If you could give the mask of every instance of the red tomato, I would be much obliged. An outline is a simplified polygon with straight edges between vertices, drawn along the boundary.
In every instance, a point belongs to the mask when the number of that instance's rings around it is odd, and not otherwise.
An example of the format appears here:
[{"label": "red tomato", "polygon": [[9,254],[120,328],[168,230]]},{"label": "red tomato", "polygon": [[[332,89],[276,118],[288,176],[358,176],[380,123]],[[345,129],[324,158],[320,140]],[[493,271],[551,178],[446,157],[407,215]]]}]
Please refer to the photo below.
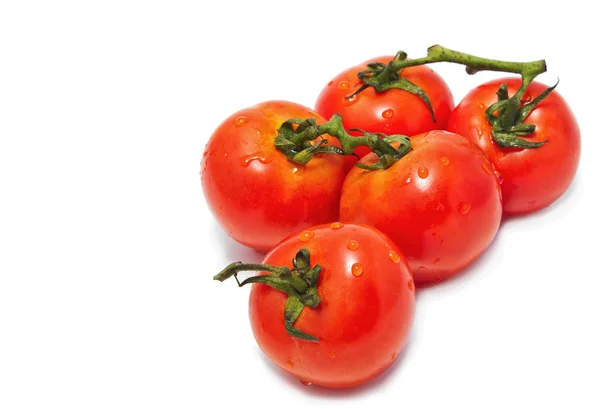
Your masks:
[{"label": "red tomato", "polygon": [[[425,66],[419,66],[406,68],[401,71],[401,77],[405,78],[423,89],[429,98],[435,114],[436,122],[433,121],[431,113],[426,104],[417,96],[404,90],[394,89],[383,92],[377,92],[372,88],[368,88],[351,99],[344,98],[355,92],[362,84],[356,74],[366,69],[368,63],[377,62],[388,63],[394,57],[386,56],[373,59],[346,70],[335,77],[321,92],[316,103],[315,110],[328,120],[333,114],[338,113],[344,118],[344,124],[346,128],[358,128],[373,132],[411,136],[431,130],[445,129],[454,104],[451,92],[444,80],[430,68]],[[370,152],[364,147],[360,147],[355,151],[360,157]]]},{"label": "red tomato", "polygon": [[299,249],[305,248],[310,251],[311,267],[318,263],[322,268],[317,288],[321,301],[316,308],[305,307],[293,326],[319,339],[319,343],[291,337],[286,331],[283,320],[287,294],[263,284],[253,284],[250,296],[249,311],[252,330],[260,348],[277,365],[303,382],[334,388],[351,387],[367,382],[383,372],[393,363],[406,344],[413,321],[415,303],[414,284],[405,258],[395,245],[383,234],[368,226],[335,223],[315,227],[289,237],[277,245],[265,258],[264,264],[292,267],[291,261]]},{"label": "red tomato", "polygon": [[[340,216],[341,221],[372,225],[390,237],[407,257],[415,279],[418,284],[442,280],[455,274],[477,258],[491,243],[499,227],[502,213],[500,186],[490,162],[481,150],[473,143],[458,135],[443,131],[433,131],[411,138],[413,151],[385,170],[369,171],[355,167],[347,176],[342,192]],[[360,162],[370,164],[377,162],[375,153],[364,157]]]},{"label": "red tomato", "polygon": [[[580,154],[580,133],[575,117],[565,101],[555,90],[533,110],[525,122],[536,126],[535,133],[523,138],[530,141],[549,141],[542,146],[534,149],[501,148],[493,139],[490,125],[485,118],[485,112],[488,107],[497,101],[497,92],[501,84],[507,83],[509,95],[514,95],[522,81],[517,78],[507,78],[488,82],[472,90],[453,111],[448,126],[448,130],[463,135],[481,147],[488,156],[503,179],[502,189],[504,210],[505,214],[518,214],[531,212],[546,207],[559,198],[571,184],[578,166]],[[544,85],[534,81],[528,88],[525,99],[530,96],[534,98],[548,88]]]},{"label": "red tomato", "polygon": [[[224,121],[211,136],[205,149],[202,166],[201,179],[205,198],[216,219],[233,239],[256,250],[265,252],[271,249],[281,240],[295,231],[318,224],[338,220],[340,191],[348,166],[344,157],[329,155],[315,155],[306,166],[290,162],[273,144],[281,123],[291,118],[307,118],[314,117],[323,122],[320,116],[308,108],[291,102],[279,101],[269,101],[237,112]],[[330,145],[338,142],[331,138]]]}]

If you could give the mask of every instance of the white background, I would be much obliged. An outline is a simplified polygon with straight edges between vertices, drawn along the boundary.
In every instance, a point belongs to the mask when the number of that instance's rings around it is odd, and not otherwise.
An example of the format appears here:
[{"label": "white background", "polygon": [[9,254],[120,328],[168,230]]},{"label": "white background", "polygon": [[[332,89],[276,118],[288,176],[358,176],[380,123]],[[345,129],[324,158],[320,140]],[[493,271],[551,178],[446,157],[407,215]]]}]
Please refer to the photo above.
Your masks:
[{"label": "white background", "polygon": [[[363,407],[444,408],[599,407],[600,362],[598,325],[600,308],[599,221],[598,53],[592,39],[600,38],[595,14],[586,3],[510,2],[366,2],[218,2],[144,1],[52,2],[2,1],[0,15],[0,408],[191,408],[236,405],[271,407]],[[475,54],[513,60],[547,59],[549,70],[539,80],[551,85],[560,77],[559,91],[569,102],[579,121],[583,140],[583,153],[577,178],[565,196],[548,209],[504,223],[491,249],[462,276],[418,293],[416,322],[408,348],[395,365],[375,382],[346,392],[304,386],[273,366],[260,352],[251,334],[247,314],[248,289],[238,290],[234,283],[214,283],[211,276],[232,260],[258,261],[261,257],[224,236],[204,204],[199,179],[200,157],[211,132],[228,114],[268,99],[287,99],[311,106],[322,87],[339,71],[370,58],[403,49],[416,58],[435,43]],[[434,68],[450,83],[457,103],[470,87],[499,75],[485,72],[469,78],[459,66],[438,65]]]}]

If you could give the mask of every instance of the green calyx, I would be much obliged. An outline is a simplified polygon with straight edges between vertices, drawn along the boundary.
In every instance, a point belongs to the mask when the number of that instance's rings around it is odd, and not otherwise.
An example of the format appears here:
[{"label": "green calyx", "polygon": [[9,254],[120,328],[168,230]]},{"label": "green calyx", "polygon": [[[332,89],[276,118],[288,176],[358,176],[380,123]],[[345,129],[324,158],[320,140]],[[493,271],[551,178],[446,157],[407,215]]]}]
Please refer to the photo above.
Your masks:
[{"label": "green calyx", "polygon": [[401,77],[401,72],[404,68],[442,62],[447,62],[465,65],[467,73],[471,75],[481,71],[494,71],[520,74],[522,78],[522,84],[516,94],[509,98],[505,89],[501,88],[498,93],[498,102],[489,107],[486,112],[486,117],[492,126],[492,135],[497,144],[502,147],[535,148],[542,146],[545,142],[530,142],[521,137],[531,135],[535,130],[535,125],[522,123],[535,107],[554,90],[555,86],[549,88],[532,101],[522,104],[522,98],[527,88],[538,74],[545,73],[547,68],[544,60],[528,62],[513,62],[489,59],[475,56],[446,48],[439,45],[434,45],[427,50],[427,56],[422,58],[408,60],[405,52],[399,51],[391,62],[387,64],[376,62],[367,65],[367,69],[358,73],[358,78],[364,83],[358,90],[345,98],[351,98],[370,87],[379,92],[384,92],[393,88],[402,89],[419,96],[428,107],[435,121],[434,113],[429,99],[425,92],[418,86]]},{"label": "green calyx", "polygon": [[[292,326],[305,307],[316,308],[321,302],[317,289],[321,269],[320,265],[310,266],[310,252],[303,248],[298,251],[292,262],[294,268],[275,266],[264,264],[246,264],[239,262],[232,263],[214,277],[213,280],[223,281],[233,276],[239,287],[252,283],[264,284],[286,293],[288,297],[284,311],[284,323],[286,330],[290,336],[309,341],[319,342],[319,339],[312,335],[305,333]],[[263,271],[269,273],[250,277],[240,283],[236,275],[242,271]]]},{"label": "green calyx", "polygon": [[[291,161],[298,164],[307,164],[315,154],[326,154],[353,155],[354,149],[359,146],[366,146],[378,156],[379,161],[372,165],[357,163],[357,167],[370,170],[386,169],[392,165],[409,152],[412,148],[409,137],[401,135],[394,135],[388,136],[381,133],[372,133],[364,130],[353,128],[348,130],[362,133],[362,136],[355,137],[348,134],[343,126],[342,117],[338,114],[334,114],[328,122],[318,125],[314,118],[304,119],[291,119],[283,123],[279,129],[278,135],[275,141],[275,147],[284,154]],[[341,147],[328,145],[327,135],[338,139]],[[393,141],[400,143],[398,148],[392,146]],[[318,142],[314,142],[317,138],[321,138]]]},{"label": "green calyx", "polygon": [[421,99],[427,106],[431,114],[433,122],[436,122],[435,114],[429,98],[423,89],[400,75],[401,68],[397,68],[399,62],[404,62],[408,56],[404,51],[399,51],[392,60],[387,65],[379,62],[372,63],[367,65],[368,69],[362,71],[358,73],[358,77],[364,84],[354,93],[346,97],[348,99],[352,98],[371,86],[375,91],[382,92],[392,89],[400,89],[412,93]]},{"label": "green calyx", "polygon": [[502,84],[497,92],[498,98],[498,102],[494,103],[487,109],[485,114],[488,121],[492,126],[492,135],[496,143],[503,148],[526,148],[524,149],[539,148],[548,141],[534,142],[521,138],[524,136],[530,136],[536,129],[535,125],[523,123],[524,121],[537,105],[541,102],[555,89],[558,83],[550,87],[540,94],[534,99],[530,101],[522,101],[521,99],[527,87],[522,86],[513,96],[509,98],[507,84]]}]

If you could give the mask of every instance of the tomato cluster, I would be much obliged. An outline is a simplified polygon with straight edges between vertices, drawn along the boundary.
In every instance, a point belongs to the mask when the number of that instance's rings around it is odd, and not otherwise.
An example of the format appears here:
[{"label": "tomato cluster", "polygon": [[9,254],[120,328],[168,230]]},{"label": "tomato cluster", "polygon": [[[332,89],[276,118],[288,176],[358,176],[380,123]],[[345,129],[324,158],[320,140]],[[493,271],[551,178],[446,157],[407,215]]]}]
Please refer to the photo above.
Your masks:
[{"label": "tomato cluster", "polygon": [[[546,69],[545,62],[513,63],[484,59],[433,46],[425,59],[407,60],[404,54],[371,60],[342,72],[325,86],[313,109],[285,101],[267,101],[233,114],[218,127],[209,140],[203,156],[201,178],[205,199],[218,222],[234,240],[266,254],[263,264],[232,263],[214,278],[221,281],[233,276],[240,286],[254,283],[250,297],[250,318],[255,339],[268,358],[303,382],[338,388],[356,386],[376,377],[394,362],[408,340],[415,307],[415,286],[439,282],[459,273],[489,247],[499,229],[503,215],[528,213],[550,205],[564,193],[574,178],[580,156],[580,136],[576,120],[564,99],[553,89],[532,80]],[[440,76],[423,64],[445,61],[463,63],[472,72],[483,69],[520,73],[522,78],[509,78],[487,82],[474,89],[455,107],[450,89]],[[259,273],[240,282],[236,275],[243,270]]]}]

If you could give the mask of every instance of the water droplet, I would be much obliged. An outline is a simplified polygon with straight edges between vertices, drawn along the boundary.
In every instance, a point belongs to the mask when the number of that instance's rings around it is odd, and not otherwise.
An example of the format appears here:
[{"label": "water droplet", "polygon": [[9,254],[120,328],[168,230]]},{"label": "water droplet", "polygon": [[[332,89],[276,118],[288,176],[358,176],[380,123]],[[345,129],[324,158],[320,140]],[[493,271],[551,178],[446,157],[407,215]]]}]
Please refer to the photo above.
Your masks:
[{"label": "water droplet", "polygon": [[489,163],[485,161],[482,164],[483,169],[489,174],[492,174],[492,170]]},{"label": "water droplet", "polygon": [[[481,139],[483,132],[480,127],[473,125],[475,126],[471,126],[470,131],[471,129],[472,134],[477,134],[478,138]],[[466,138],[465,141],[467,141]]]},{"label": "water droplet", "polygon": [[384,110],[381,115],[382,115],[383,118],[388,119],[392,118],[394,115],[394,110],[392,109],[386,109],[388,110]]},{"label": "water droplet", "polygon": [[294,366],[293,362],[291,360],[287,360],[286,364],[287,364],[288,367],[293,368]]},{"label": "water droplet", "polygon": [[354,95],[348,98],[347,98],[344,96],[342,100],[343,105],[349,105],[353,104],[358,101],[359,97],[359,95]]},{"label": "water droplet", "polygon": [[243,167],[247,167],[251,164],[250,163],[256,160],[263,164],[267,164],[271,162],[273,158],[266,158],[260,153],[254,153],[256,154],[246,155],[241,157],[240,159],[240,163]]},{"label": "water droplet", "polygon": [[440,203],[440,204],[437,205],[436,210],[439,211],[443,211],[445,210],[445,206],[444,205]]},{"label": "water droplet", "polygon": [[330,80],[327,84],[327,86],[331,86],[333,83],[333,79],[331,82]]},{"label": "water droplet", "polygon": [[300,241],[305,242],[306,242],[313,238],[315,232],[308,230],[300,233],[298,237]]},{"label": "water droplet", "polygon": [[408,288],[410,291],[414,291],[414,283],[412,279],[410,281],[409,279],[407,286],[408,284]]},{"label": "water droplet", "polygon": [[408,155],[405,157],[407,161],[412,161],[412,156]]},{"label": "water droplet", "polygon": [[265,333],[266,331],[265,325],[263,324],[261,324],[261,332]]},{"label": "water droplet", "polygon": [[497,171],[494,171],[494,173],[496,177],[498,180],[499,184],[502,184],[503,182],[503,178],[501,174]]},{"label": "water droplet", "polygon": [[329,357],[333,359],[336,358],[336,354],[335,351],[331,351],[329,354]]},{"label": "water droplet", "polygon": [[386,123],[384,125],[384,131],[389,134],[391,130],[392,126],[390,125],[392,124]]},{"label": "water droplet", "polygon": [[357,250],[359,248],[359,244],[358,242],[354,240],[350,240],[347,245],[347,248],[353,251]]},{"label": "water droplet", "polygon": [[341,223],[339,222],[335,222],[330,225],[331,229],[339,229],[345,226]]},{"label": "water droplet", "polygon": [[303,380],[300,380],[301,383],[305,386],[311,386],[312,384],[311,382]]},{"label": "water droplet", "polygon": [[424,179],[428,177],[429,172],[427,168],[423,166],[422,166],[418,168],[418,174],[420,178]]},{"label": "water droplet", "polygon": [[432,237],[436,238],[437,239],[441,238],[440,237],[437,233],[433,232],[435,233],[432,233]]},{"label": "water droplet", "polygon": [[363,268],[362,264],[358,263],[354,263],[351,268],[352,274],[356,277],[358,277],[362,275],[363,273]]},{"label": "water droplet", "polygon": [[480,109],[485,109],[485,105],[482,103],[480,103],[479,106]]},{"label": "water droplet", "polygon": [[458,206],[458,209],[460,213],[464,215],[468,213],[470,209],[471,205],[469,203],[465,202],[460,202]]},{"label": "water droplet", "polygon": [[440,161],[443,166],[448,166],[450,162],[448,158],[447,157],[444,157],[440,158]]},{"label": "water droplet", "polygon": [[389,257],[391,261],[395,263],[399,263],[400,259],[400,257],[398,253],[394,251],[390,251],[389,253]]},{"label": "water droplet", "polygon": [[347,81],[341,81],[338,85],[339,88],[343,89],[347,89],[351,86],[350,85]]},{"label": "water droplet", "polygon": [[244,116],[239,116],[234,120],[234,124],[239,127],[246,123],[248,120],[248,118]]},{"label": "water droplet", "polygon": [[435,265],[436,263],[436,265],[440,263],[440,258],[436,258],[434,262]]}]

